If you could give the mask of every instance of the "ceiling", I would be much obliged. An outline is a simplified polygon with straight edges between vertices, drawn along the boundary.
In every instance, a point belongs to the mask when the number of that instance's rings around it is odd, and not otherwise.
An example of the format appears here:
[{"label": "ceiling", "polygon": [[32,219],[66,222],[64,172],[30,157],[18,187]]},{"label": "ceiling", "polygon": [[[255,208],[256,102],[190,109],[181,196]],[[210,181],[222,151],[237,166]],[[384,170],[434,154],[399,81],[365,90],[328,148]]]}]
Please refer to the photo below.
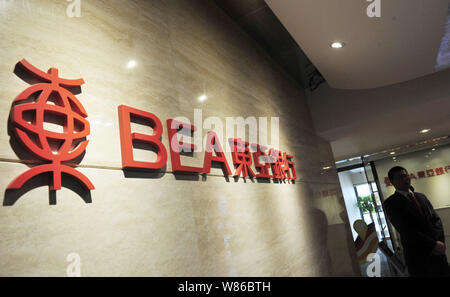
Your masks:
[{"label": "ceiling", "polygon": [[[372,3],[362,0],[347,0],[343,1],[329,0],[301,0],[291,1],[267,0],[266,2],[307,56],[317,68],[332,88],[347,89],[364,89],[380,87],[406,81],[427,75],[435,72],[436,61],[444,32],[448,8],[450,0],[381,0],[381,17],[368,18],[366,11],[368,6]],[[343,48],[338,50],[332,49],[329,45],[334,41],[342,41],[347,45]]]},{"label": "ceiling", "polygon": [[252,38],[272,57],[275,61],[279,63],[286,72],[304,88],[311,90],[316,89],[324,80],[321,74],[311,62],[301,49],[297,43],[268,6],[264,0],[214,0],[217,5],[227,14]]},{"label": "ceiling", "polygon": [[[424,145],[435,145],[434,140],[429,144],[428,139],[449,140],[450,130],[450,41],[450,0],[381,0],[381,18],[369,18],[366,13],[369,2],[362,0],[283,0],[214,0],[217,4],[305,89],[317,134],[330,142],[336,160],[372,155],[368,158],[384,158],[393,149],[408,151],[419,149]],[[328,46],[334,40],[344,41],[347,45],[338,51]],[[423,128],[430,128],[431,132],[425,135],[418,133]]]},{"label": "ceiling", "polygon": [[[333,89],[325,83],[313,92],[307,93],[308,102],[315,125],[316,132],[330,143],[336,160],[342,160],[348,158],[370,154],[384,150],[416,143],[428,139],[450,135],[450,68],[419,78],[402,83],[373,89],[361,90],[351,90]],[[431,129],[430,133],[424,134],[418,133],[423,129]]]}]

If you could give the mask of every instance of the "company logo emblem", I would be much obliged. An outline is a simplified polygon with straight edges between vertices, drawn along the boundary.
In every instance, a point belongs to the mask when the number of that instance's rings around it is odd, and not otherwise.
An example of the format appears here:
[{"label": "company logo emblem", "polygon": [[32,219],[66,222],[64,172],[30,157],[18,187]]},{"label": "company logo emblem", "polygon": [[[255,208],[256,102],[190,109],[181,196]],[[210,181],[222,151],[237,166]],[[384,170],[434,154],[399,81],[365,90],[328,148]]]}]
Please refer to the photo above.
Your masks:
[{"label": "company logo emblem", "polygon": [[[52,190],[61,190],[62,172],[75,178],[89,190],[93,190],[94,186],[87,177],[66,163],[77,158],[84,152],[89,142],[86,138],[90,133],[90,126],[87,120],[87,114],[81,103],[70,90],[77,88],[84,84],[83,79],[71,80],[60,78],[57,69],[52,68],[46,73],[38,69],[23,59],[17,64],[32,77],[33,82],[40,82],[33,85],[21,93],[14,101],[10,116],[14,132],[27,150],[46,163],[32,168],[18,177],[8,186],[8,190],[20,189],[27,181],[42,173],[52,173]],[[47,129],[46,124],[54,124],[64,129],[57,132]]]}]

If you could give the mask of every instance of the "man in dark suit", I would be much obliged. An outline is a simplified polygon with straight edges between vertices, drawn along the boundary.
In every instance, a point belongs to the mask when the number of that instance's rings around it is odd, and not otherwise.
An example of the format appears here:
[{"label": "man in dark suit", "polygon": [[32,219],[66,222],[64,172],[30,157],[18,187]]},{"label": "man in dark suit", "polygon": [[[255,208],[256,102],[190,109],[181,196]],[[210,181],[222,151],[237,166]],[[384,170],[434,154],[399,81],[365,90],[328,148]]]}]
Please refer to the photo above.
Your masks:
[{"label": "man in dark suit", "polygon": [[400,234],[406,262],[410,276],[450,276],[450,270],[445,253],[446,248],[445,243],[445,238],[442,223],[430,202],[424,194],[414,192],[414,188],[411,187],[411,183],[409,175],[406,169],[396,166],[389,171],[388,176],[390,181],[397,191],[384,202],[385,211],[389,220],[395,228]]}]

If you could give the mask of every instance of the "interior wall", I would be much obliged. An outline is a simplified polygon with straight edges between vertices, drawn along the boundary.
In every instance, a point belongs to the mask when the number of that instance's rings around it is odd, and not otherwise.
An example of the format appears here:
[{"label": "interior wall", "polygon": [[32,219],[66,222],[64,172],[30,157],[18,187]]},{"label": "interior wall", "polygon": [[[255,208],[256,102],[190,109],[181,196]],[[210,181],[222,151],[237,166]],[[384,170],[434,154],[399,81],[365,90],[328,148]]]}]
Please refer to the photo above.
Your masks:
[{"label": "interior wall", "polygon": [[[416,152],[400,155],[392,158],[380,160],[375,162],[376,168],[380,181],[381,190],[385,200],[395,192],[395,188],[387,181],[389,170],[395,166],[400,166],[406,169],[411,175],[411,184],[417,192],[424,193],[436,209],[450,207],[450,201],[447,194],[450,190],[450,144]],[[421,176],[421,171],[424,174]]]},{"label": "interior wall", "polygon": [[[351,233],[336,172],[322,170],[334,162],[330,144],[316,135],[303,91],[245,34],[211,1],[159,0],[110,0],[82,1],[81,17],[69,18],[66,13],[68,2],[56,0],[36,1],[3,1],[0,11],[0,38],[2,42],[0,65],[0,187],[4,192],[4,206],[0,208],[0,276],[66,276],[67,256],[73,252],[80,256],[83,276],[350,276],[359,274]],[[170,158],[164,171],[156,173],[122,171],[117,107],[122,104],[153,113],[164,123],[163,144],[168,147],[166,119],[182,116],[193,121],[194,109],[201,109],[204,117],[280,117],[279,148],[293,155],[298,178],[295,183],[262,183],[257,181],[225,179],[220,169],[213,169],[209,176],[179,176],[172,172]],[[24,150],[8,133],[8,117],[14,98],[30,86],[14,74],[14,67],[23,57],[41,70],[57,67],[62,78],[83,78],[82,94],[76,95],[87,111],[91,129],[87,150],[77,169],[92,181],[96,189],[85,194],[69,177],[63,177],[63,190],[49,191],[49,176],[40,176],[23,190],[12,194],[5,189],[12,180],[34,165],[22,154]],[[199,165],[203,159],[203,153],[196,153],[193,158],[182,157],[182,162]],[[196,99],[203,94],[208,95],[208,101],[200,102]],[[136,68],[126,68],[130,60],[136,61]],[[152,158],[151,154],[141,153],[136,158]],[[232,166],[231,154],[226,153],[228,164]],[[148,127],[134,128],[149,132]]]}]

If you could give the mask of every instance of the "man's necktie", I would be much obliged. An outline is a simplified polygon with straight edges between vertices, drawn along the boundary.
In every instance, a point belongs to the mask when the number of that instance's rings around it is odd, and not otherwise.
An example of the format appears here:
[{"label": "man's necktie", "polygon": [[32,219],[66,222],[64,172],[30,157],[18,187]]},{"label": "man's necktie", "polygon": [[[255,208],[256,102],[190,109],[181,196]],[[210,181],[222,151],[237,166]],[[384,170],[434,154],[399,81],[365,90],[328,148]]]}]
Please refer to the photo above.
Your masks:
[{"label": "man's necktie", "polygon": [[409,194],[407,194],[409,198],[410,198],[412,202],[414,202],[417,208],[420,212],[422,215],[423,213],[422,209],[418,201],[413,193],[409,192],[407,193]]}]

